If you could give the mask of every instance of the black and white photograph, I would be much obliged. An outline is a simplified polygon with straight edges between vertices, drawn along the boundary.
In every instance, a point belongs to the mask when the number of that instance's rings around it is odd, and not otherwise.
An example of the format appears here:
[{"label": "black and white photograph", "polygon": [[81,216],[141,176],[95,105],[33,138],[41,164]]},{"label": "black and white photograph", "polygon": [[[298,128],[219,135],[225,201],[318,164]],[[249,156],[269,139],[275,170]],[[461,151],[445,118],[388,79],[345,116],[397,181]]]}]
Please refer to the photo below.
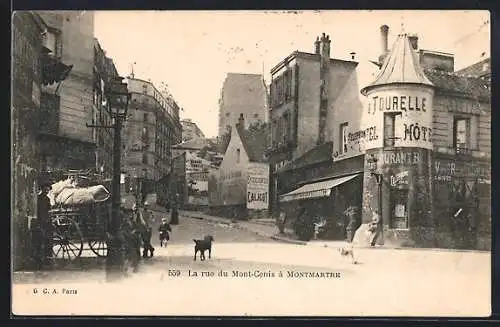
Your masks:
[{"label": "black and white photograph", "polygon": [[487,317],[491,315],[491,104],[490,11],[484,10],[129,11],[16,11],[12,14],[11,143],[11,316],[276,316],[359,317]]}]

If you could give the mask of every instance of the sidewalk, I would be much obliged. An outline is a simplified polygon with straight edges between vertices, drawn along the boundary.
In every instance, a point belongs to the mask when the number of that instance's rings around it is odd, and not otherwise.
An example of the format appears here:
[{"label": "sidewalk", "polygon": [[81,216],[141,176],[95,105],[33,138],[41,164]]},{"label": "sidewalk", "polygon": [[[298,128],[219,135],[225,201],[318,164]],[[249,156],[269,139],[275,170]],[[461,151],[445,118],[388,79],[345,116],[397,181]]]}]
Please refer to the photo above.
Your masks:
[{"label": "sidewalk", "polygon": [[309,245],[323,247],[328,247],[339,248],[345,243],[341,241],[326,241],[316,240],[308,242],[303,241],[284,235],[280,235],[273,219],[258,219],[246,221],[238,221],[234,224],[229,218],[217,217],[198,212],[186,211],[180,211],[180,215],[191,218],[210,221],[216,223],[232,225],[233,228],[237,228],[251,232],[252,232],[260,236],[270,238],[277,241],[300,245]]},{"label": "sidewalk", "polygon": [[[180,211],[180,215],[196,219],[200,219],[210,221],[215,223],[228,224],[233,226],[231,227],[253,232],[260,236],[270,238],[277,241],[292,244],[312,246],[328,248],[340,248],[346,245],[344,241],[335,241],[313,240],[308,242],[295,239],[285,235],[280,235],[272,219],[264,219],[244,221],[238,221],[234,224],[229,218],[217,217],[198,212],[186,211]],[[432,251],[455,252],[465,252],[488,253],[491,251],[456,249],[436,248],[403,247],[391,246],[387,246],[366,247],[368,248],[380,250],[396,250],[419,251]]]}]

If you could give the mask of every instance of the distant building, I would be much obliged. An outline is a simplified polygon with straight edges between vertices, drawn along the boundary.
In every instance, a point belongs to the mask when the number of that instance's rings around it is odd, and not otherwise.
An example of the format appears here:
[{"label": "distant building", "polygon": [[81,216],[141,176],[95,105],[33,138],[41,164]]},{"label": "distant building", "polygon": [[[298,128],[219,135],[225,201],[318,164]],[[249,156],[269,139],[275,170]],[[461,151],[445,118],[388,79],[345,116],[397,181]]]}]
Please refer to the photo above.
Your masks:
[{"label": "distant building", "polygon": [[257,124],[245,129],[244,119],[241,115],[239,121],[232,130],[231,138],[219,169],[209,175],[208,190],[209,194],[210,210],[215,214],[229,217],[242,218],[250,216],[257,217],[267,214],[269,207],[269,168],[265,151],[267,147],[267,128],[265,124]]},{"label": "distant building", "polygon": [[267,93],[265,84],[262,75],[258,74],[250,74],[228,73],[222,87],[219,103],[219,127],[218,136],[220,137],[226,133],[233,126],[237,123],[240,116],[242,113],[245,120],[246,127],[258,121],[263,122],[267,122]]},{"label": "distant building", "polygon": [[486,80],[491,83],[491,59],[488,57],[474,64],[457,71],[456,73],[459,74],[478,77]]},{"label": "distant building", "polygon": [[143,80],[130,76],[127,80],[129,91],[132,95],[128,113],[129,117],[125,123],[124,134],[123,138],[125,145],[123,164],[126,174],[134,179],[138,179],[144,182],[135,185],[142,185],[142,192],[149,193],[156,193],[158,204],[167,204],[172,193],[169,187],[173,187],[169,181],[173,181],[172,172],[172,145],[180,143],[181,139],[182,128],[179,119],[179,107],[173,99],[164,97],[151,82]]},{"label": "distant building", "polygon": [[183,142],[188,141],[195,139],[205,139],[205,135],[197,125],[197,124],[190,119],[184,119],[180,121],[182,126],[182,140]]},{"label": "distant building", "polygon": [[[111,115],[108,109],[104,104],[105,95],[104,90],[106,83],[114,77],[118,77],[118,73],[112,59],[106,56],[104,51],[96,38],[94,40],[94,59],[92,97],[92,118],[91,123],[96,125],[107,126],[112,125],[112,120]],[[103,174],[103,178],[112,178],[113,162],[113,130],[109,128],[93,128],[92,138],[96,144],[95,153],[96,170]]]}]

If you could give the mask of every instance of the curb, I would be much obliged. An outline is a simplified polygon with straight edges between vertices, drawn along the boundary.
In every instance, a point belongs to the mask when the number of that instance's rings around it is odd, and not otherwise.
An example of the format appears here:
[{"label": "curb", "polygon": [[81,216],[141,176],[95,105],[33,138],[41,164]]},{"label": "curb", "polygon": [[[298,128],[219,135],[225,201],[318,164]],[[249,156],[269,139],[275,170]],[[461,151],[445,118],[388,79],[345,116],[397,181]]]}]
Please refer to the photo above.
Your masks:
[{"label": "curb", "polygon": [[[476,250],[436,248],[403,247],[387,246],[377,246],[373,247],[367,246],[358,246],[357,248],[363,249],[386,250],[396,250],[419,251],[444,252],[474,253],[486,254],[491,253],[491,251],[483,250]],[[253,232],[258,235],[263,237],[267,237],[279,242],[288,243],[288,244],[305,245],[320,247],[325,248],[339,248],[339,246],[335,246],[325,243],[321,244],[321,243],[316,244],[309,242],[285,238],[279,236],[275,234],[271,235],[264,233],[258,232],[244,226],[240,225],[237,223],[233,226],[238,229]],[[211,218],[194,215],[184,212],[184,216],[191,218],[201,220],[205,220],[220,223],[225,223],[229,224],[232,222],[228,219],[224,218]],[[256,224],[260,224],[255,222],[254,222]],[[260,223],[262,225],[266,224]]]},{"label": "curb", "polygon": [[272,239],[280,242],[292,244],[301,245],[305,246],[309,244],[308,243],[304,241],[290,239],[284,238],[274,235],[269,237]]}]

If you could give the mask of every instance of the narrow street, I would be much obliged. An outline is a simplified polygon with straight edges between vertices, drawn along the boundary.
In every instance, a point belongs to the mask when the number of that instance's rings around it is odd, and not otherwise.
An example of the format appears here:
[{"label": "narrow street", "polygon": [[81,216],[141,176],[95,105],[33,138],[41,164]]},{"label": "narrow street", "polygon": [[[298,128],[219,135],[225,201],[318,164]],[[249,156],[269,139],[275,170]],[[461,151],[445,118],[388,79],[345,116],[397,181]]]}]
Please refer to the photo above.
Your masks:
[{"label": "narrow street", "polygon": [[[210,223],[204,220],[180,217],[180,225],[174,226],[171,241],[166,248],[160,248],[155,234],[155,256],[142,264],[140,271],[118,284],[104,284],[104,270],[92,269],[85,271],[51,271],[50,276],[35,283],[15,283],[13,305],[14,312],[82,314],[87,313],[177,315],[240,315],[244,314],[261,315],[396,315],[465,315],[481,312],[488,316],[490,308],[490,254],[477,253],[413,250],[389,250],[369,249],[356,251],[362,264],[354,265],[339,255],[337,249],[279,243],[227,225]],[[214,236],[212,259],[193,261],[193,238],[200,238],[207,233]],[[75,289],[79,295],[63,295],[64,289]],[[56,294],[40,294],[43,287]],[[474,288],[470,287],[470,281],[474,281]],[[35,287],[39,292],[33,295]],[[468,293],[467,297],[459,296]]]}]

